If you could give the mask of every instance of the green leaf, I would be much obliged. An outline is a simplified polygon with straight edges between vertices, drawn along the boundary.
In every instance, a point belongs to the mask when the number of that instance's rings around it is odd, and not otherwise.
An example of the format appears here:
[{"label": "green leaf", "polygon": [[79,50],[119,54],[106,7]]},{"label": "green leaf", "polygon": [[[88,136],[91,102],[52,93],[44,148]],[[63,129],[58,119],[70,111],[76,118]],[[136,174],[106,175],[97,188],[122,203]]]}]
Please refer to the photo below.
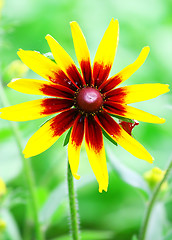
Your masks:
[{"label": "green leaf", "polygon": [[149,195],[150,193],[150,192],[149,188],[147,184],[144,180],[143,177],[136,172],[131,169],[128,168],[128,167],[121,163],[121,161],[116,158],[114,152],[113,154],[113,149],[111,149],[107,144],[106,149],[107,155],[107,159],[109,160],[112,167],[121,178],[123,181],[134,187],[138,188],[142,190]]},{"label": "green leaf", "polygon": [[[43,223],[49,221],[51,221],[50,220],[54,214],[58,209],[64,200],[67,194],[67,191],[65,191],[66,187],[66,182],[63,182],[55,188],[49,195],[48,199],[47,200],[44,204],[39,213],[39,219],[41,223]],[[88,178],[88,176],[82,177],[82,181],[75,181],[76,183],[76,188],[79,189],[95,181],[95,179],[93,175],[89,176]]]},{"label": "green leaf", "polygon": [[111,142],[115,145],[117,146],[118,144],[105,132],[102,128],[102,132],[105,137]]},{"label": "green leaf", "polygon": [[[158,240],[162,240],[163,238],[164,228],[165,224],[167,224],[166,212],[164,206],[165,205],[161,202],[157,202],[154,206],[153,211],[152,211],[148,226],[147,230],[146,237],[145,239],[150,240],[154,239]],[[171,240],[171,238],[169,239]]]},{"label": "green leaf", "polygon": [[70,135],[72,128],[73,127],[71,127],[66,135],[63,146],[66,146],[67,145],[69,141]]},{"label": "green leaf", "polygon": [[[22,169],[22,166],[21,161],[19,157],[19,152],[13,139],[14,138],[8,138],[8,144],[5,143],[7,142],[1,142],[0,145],[0,151],[1,155],[0,160],[0,175],[2,179],[6,182],[10,181],[14,178],[18,176]],[[9,150],[10,148],[10,152]]]},{"label": "green leaf", "polygon": [[164,240],[171,240],[172,238],[172,231],[171,229],[163,239]]},{"label": "green leaf", "polygon": [[41,223],[45,222],[52,217],[52,216],[58,208],[60,205],[62,201],[65,197],[66,195],[66,191],[64,191],[66,184],[65,183],[61,183],[57,188],[50,193],[49,197],[45,203],[40,211],[39,215],[39,219]]}]

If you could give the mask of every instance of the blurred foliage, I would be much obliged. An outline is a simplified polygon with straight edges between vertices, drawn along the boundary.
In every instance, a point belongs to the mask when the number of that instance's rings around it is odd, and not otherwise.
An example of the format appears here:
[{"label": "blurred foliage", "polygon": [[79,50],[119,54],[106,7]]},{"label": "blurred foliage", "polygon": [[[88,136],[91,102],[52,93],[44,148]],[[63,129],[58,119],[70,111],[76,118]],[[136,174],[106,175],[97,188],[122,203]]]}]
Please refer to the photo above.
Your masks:
[{"label": "blurred foliage", "polygon": [[[86,37],[90,51],[92,62],[99,43],[112,17],[118,18],[120,26],[120,41],[111,75],[116,73],[136,59],[142,47],[148,45],[152,49],[146,62],[125,84],[129,85],[143,83],[171,83],[172,70],[171,66],[172,60],[172,0],[123,0],[119,1],[109,0],[57,0],[36,0],[6,0],[1,12],[2,0],[0,0],[0,59],[2,70],[0,74],[3,81],[3,85],[11,105],[38,98],[38,96],[26,95],[7,88],[7,83],[13,78],[23,77],[41,79],[36,74],[22,66],[16,53],[19,48],[38,51],[44,54],[50,51],[45,39],[46,34],[51,34],[61,44],[77,63],[70,31],[69,22],[75,20],[79,23]],[[109,173],[109,192],[100,194],[98,190],[98,185],[93,174],[86,155],[84,145],[82,146],[79,172],[82,178],[76,182],[82,239],[99,240],[103,239],[130,240],[136,240],[151,190],[142,176],[144,172],[156,167],[165,169],[171,155],[172,133],[171,123],[172,119],[172,101],[171,92],[158,98],[133,105],[139,108],[145,110],[166,119],[166,124],[158,125],[146,123],[140,123],[138,127],[133,130],[134,137],[144,145],[155,158],[153,165],[136,158],[120,147],[116,146],[105,139],[106,145]],[[66,157],[66,147],[62,146],[67,133],[65,133],[49,150],[31,159],[32,168],[36,183],[39,202],[41,224],[46,234],[46,240],[69,240],[69,224],[67,194],[66,177],[67,162]],[[28,240],[33,239],[32,209],[28,203],[29,197],[25,184],[19,152],[8,121],[0,119],[0,176],[7,184],[8,192],[0,203],[0,219],[6,223],[6,230],[1,234],[3,240]],[[172,219],[171,215],[172,209],[172,197],[171,184],[169,184],[168,192],[155,206],[150,223],[146,240],[172,240]],[[18,124],[25,144],[31,136],[43,122],[41,119]],[[3,106],[0,100],[0,107]]]}]

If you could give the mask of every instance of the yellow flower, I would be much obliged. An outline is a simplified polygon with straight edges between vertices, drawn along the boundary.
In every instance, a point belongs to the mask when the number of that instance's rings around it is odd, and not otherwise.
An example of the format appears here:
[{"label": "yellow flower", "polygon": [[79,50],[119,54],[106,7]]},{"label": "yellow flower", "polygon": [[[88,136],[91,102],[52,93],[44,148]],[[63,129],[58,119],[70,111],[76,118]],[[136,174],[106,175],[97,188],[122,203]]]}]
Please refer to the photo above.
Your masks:
[{"label": "yellow flower", "polygon": [[2,179],[0,179],[0,198],[1,196],[6,194],[6,186]]},{"label": "yellow flower", "polygon": [[11,78],[16,78],[16,77],[20,78],[24,76],[27,72],[28,71],[28,67],[19,60],[14,60],[14,61],[10,63],[6,70],[6,72],[11,80]]},{"label": "yellow flower", "polygon": [[4,3],[4,0],[0,0],[0,17],[1,19],[1,14]]},{"label": "yellow flower", "polygon": [[0,220],[0,231],[1,233],[4,229],[5,231],[6,226],[6,222],[1,219]]},{"label": "yellow flower", "polygon": [[[144,178],[148,183],[151,189],[154,189],[158,183],[162,180],[166,172],[167,171],[162,171],[162,170],[156,167],[144,173]],[[162,192],[163,191],[167,190],[168,186],[168,185],[167,181],[163,183],[161,187]]]},{"label": "yellow flower", "polygon": [[52,146],[63,133],[72,127],[68,147],[68,157],[72,173],[75,178],[79,179],[78,173],[80,150],[84,135],[85,135],[85,145],[89,161],[97,180],[99,184],[99,192],[103,190],[107,191],[108,183],[108,175],[103,138],[102,133],[102,129],[116,142],[136,157],[152,163],[153,159],[146,149],[121,127],[112,117],[123,117],[140,121],[154,123],[165,123],[164,119],[145,112],[130,106],[127,104],[143,101],[154,98],[169,91],[168,85],[162,84],[145,84],[117,87],[138,70],[145,61],[149,52],[149,47],[144,47],[135,62],[131,64],[115,75],[109,78],[109,74],[114,60],[118,43],[119,25],[117,20],[112,19],[98,47],[92,67],[90,59],[90,55],[85,38],[79,26],[76,22],[71,22],[72,35],[77,58],[81,69],[81,75],[72,59],[54,38],[47,34],[46,38],[56,62],[56,63],[35,51],[27,51],[20,49],[18,54],[21,59],[28,67],[47,80],[47,81],[31,79],[18,79],[8,84],[8,86],[23,93],[50,96],[52,97],[19,104],[14,106],[1,109],[1,118],[13,121],[24,121],[36,119],[51,115],[55,113],[60,113],[45,123],[29,140],[23,152],[26,158],[39,154]]}]

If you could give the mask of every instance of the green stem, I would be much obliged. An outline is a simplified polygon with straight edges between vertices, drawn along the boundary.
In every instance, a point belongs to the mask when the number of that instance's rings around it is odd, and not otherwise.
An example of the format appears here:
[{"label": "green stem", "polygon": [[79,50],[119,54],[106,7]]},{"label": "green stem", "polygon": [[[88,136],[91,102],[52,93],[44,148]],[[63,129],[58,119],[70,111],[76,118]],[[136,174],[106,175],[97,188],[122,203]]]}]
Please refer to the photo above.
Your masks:
[{"label": "green stem", "polygon": [[[38,210],[38,205],[36,193],[36,189],[35,184],[29,159],[25,159],[22,153],[23,149],[21,135],[20,137],[20,132],[18,126],[15,122],[12,122],[10,121],[11,128],[13,132],[16,139],[17,144],[20,155],[22,162],[26,181],[31,198],[30,199],[31,201],[33,214],[36,232],[37,240],[42,240],[44,239],[43,235],[39,221]],[[0,81],[0,97],[2,101],[2,103],[4,107],[9,106],[8,100],[5,94],[2,84],[1,79]]]},{"label": "green stem", "polygon": [[162,185],[166,180],[172,168],[172,161],[171,161],[162,180],[159,183],[155,189],[154,193],[153,193],[147,208],[144,220],[140,231],[140,235],[139,240],[145,240],[147,229],[150,217],[155,203],[157,197],[160,191]]},{"label": "green stem", "polygon": [[73,240],[77,240],[81,239],[79,237],[79,227],[77,215],[76,202],[76,200],[74,188],[74,183],[73,178],[70,167],[69,162],[68,163],[68,167],[67,172],[68,172],[67,176],[68,186],[69,199],[70,215],[71,220],[72,236]]}]

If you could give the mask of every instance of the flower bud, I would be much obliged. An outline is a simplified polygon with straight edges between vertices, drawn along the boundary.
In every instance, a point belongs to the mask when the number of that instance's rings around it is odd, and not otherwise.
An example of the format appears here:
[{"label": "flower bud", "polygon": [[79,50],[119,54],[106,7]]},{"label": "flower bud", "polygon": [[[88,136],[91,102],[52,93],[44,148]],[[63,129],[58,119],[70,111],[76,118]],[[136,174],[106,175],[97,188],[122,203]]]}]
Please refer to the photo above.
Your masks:
[{"label": "flower bud", "polygon": [[5,231],[6,226],[6,222],[1,219],[0,220],[0,231],[1,233],[4,229]]},{"label": "flower bud", "polygon": [[0,197],[6,194],[6,186],[2,179],[0,179]]},{"label": "flower bud", "polygon": [[0,0],[0,16],[1,18],[1,14],[4,3],[4,0]]},{"label": "flower bud", "polygon": [[[150,188],[153,190],[156,186],[163,178],[166,172],[167,171],[162,171],[162,170],[156,167],[144,173],[144,175],[143,175],[145,180],[146,180]],[[168,187],[168,184],[166,180],[162,185],[161,188],[162,191],[166,191]]]},{"label": "flower bud", "polygon": [[14,61],[10,63],[7,67],[5,71],[5,79],[9,81],[10,80],[14,78],[20,78],[24,77],[28,70],[28,67],[19,60],[14,60]]}]

